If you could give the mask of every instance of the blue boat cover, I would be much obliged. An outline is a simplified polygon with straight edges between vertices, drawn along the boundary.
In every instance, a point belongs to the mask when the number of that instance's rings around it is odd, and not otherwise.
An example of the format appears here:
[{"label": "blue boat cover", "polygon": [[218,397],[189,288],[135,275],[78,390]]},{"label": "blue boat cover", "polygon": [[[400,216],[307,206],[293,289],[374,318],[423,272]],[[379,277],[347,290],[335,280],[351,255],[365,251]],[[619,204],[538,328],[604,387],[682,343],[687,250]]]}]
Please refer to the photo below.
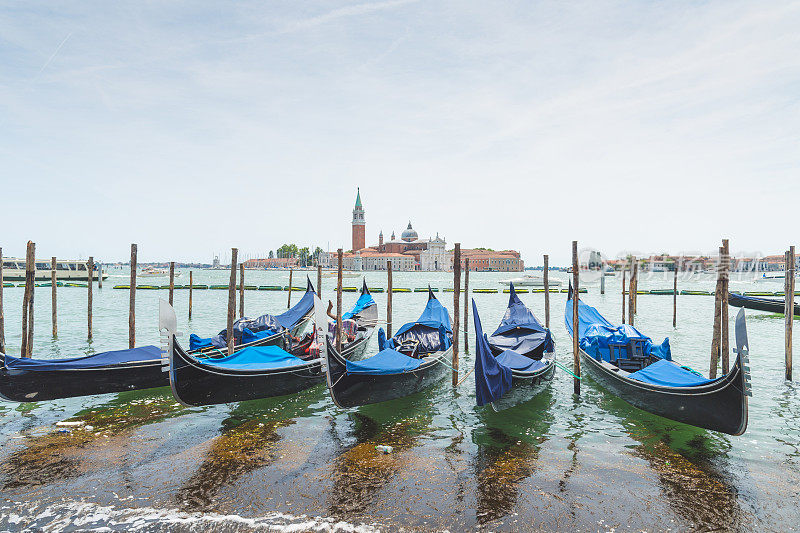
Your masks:
[{"label": "blue boat cover", "polygon": [[224,358],[214,359],[202,359],[201,362],[205,365],[226,369],[235,370],[261,370],[287,368],[308,364],[309,363],[289,353],[277,346],[255,346],[245,348],[231,355]]},{"label": "blue boat cover", "polygon": [[242,332],[242,343],[247,344],[276,334],[277,332],[271,329],[267,329],[260,331],[253,332],[248,328],[244,328]]},{"label": "blue boat cover", "polygon": [[488,340],[483,332],[474,298],[472,302],[476,339],[475,376],[477,406],[481,406],[498,400],[512,388],[512,372],[511,368],[500,363],[493,355],[489,346]]},{"label": "blue boat cover", "polygon": [[639,371],[632,373],[627,377],[651,384],[672,387],[688,387],[701,385],[715,381],[704,377],[679,366],[671,361],[661,360],[651,364]]},{"label": "blue boat cover", "polygon": [[421,360],[416,358],[409,357],[399,352],[392,349],[384,349],[373,356],[363,360],[355,361],[346,360],[346,369],[348,373],[380,375],[405,373],[416,370],[421,365]]},{"label": "blue boat cover", "polygon": [[395,348],[401,346],[405,341],[412,340],[419,341],[419,353],[430,353],[447,350],[452,345],[452,329],[448,312],[429,290],[429,299],[423,312],[417,320],[403,325],[397,332],[392,339],[387,340],[383,345],[388,348]]},{"label": "blue boat cover", "polygon": [[541,347],[543,352],[554,352],[554,344],[551,333],[538,321],[530,309],[526,307],[515,292],[513,283],[511,283],[508,307],[498,328],[489,338],[489,345],[498,350],[513,350],[522,354],[528,354]]},{"label": "blue boat cover", "polygon": [[543,369],[546,365],[540,360],[535,360],[529,357],[520,354],[512,350],[507,350],[496,356],[496,360],[502,365],[521,372],[533,372]]},{"label": "blue boat cover", "polygon": [[[267,314],[254,318],[245,317],[235,320],[233,327],[235,343],[248,343],[284,330],[293,328],[313,307],[315,293],[311,282],[308,280],[306,293],[296,305],[282,314],[275,316]],[[189,340],[190,351],[210,347],[223,348],[227,347],[227,329],[223,329],[215,336],[207,338],[201,338],[195,334],[191,334]],[[249,330],[251,334],[258,334],[268,330],[272,333],[251,337],[249,341],[245,330]]]},{"label": "blue boat cover", "polygon": [[43,359],[21,358],[5,355],[5,365],[7,369],[33,371],[55,371],[88,369],[140,362],[150,362],[160,360],[161,356],[160,348],[156,346],[145,346],[136,348],[105,352],[83,357],[64,359]]},{"label": "blue boat cover", "polygon": [[342,319],[350,319],[368,307],[375,304],[371,294],[367,292],[368,293],[362,293],[361,295],[352,309],[342,315]]},{"label": "blue boat cover", "polygon": [[[659,345],[655,345],[651,339],[632,326],[624,324],[619,326],[614,326],[609,322],[593,307],[579,300],[579,329],[578,333],[580,346],[588,354],[598,360],[610,362],[609,341],[618,344],[626,344],[632,340],[644,340],[644,354],[671,361],[671,351],[668,337]],[[569,299],[566,304],[565,311],[565,324],[569,333],[573,333],[572,322],[573,300]]]}]

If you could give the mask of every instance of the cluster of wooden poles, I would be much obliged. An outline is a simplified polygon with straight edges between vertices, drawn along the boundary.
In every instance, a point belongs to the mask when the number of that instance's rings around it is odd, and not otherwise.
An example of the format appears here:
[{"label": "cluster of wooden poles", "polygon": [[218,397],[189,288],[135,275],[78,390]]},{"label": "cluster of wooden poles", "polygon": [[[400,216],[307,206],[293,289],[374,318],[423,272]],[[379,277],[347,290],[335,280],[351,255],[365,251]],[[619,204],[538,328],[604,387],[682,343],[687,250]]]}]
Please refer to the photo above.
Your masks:
[{"label": "cluster of wooden poles", "polygon": [[[729,371],[730,360],[728,302],[730,274],[731,270],[729,240],[723,239],[719,251],[719,264],[715,295],[715,306],[709,377],[715,379],[719,365],[724,375]],[[453,358],[453,385],[459,384],[459,330],[463,330],[464,351],[468,354],[469,280],[469,258],[465,258],[462,266],[460,243],[455,243],[453,266],[454,283]],[[35,243],[28,241],[26,255],[26,276],[23,300],[21,357],[32,357],[34,324],[33,313],[35,277]],[[792,380],[792,331],[794,311],[795,271],[795,246],[785,252],[785,378]],[[233,328],[236,312],[237,269],[239,272],[239,317],[244,316],[244,264],[238,264],[238,249],[232,247],[227,316],[227,335],[229,352],[233,353]],[[637,312],[639,266],[635,256],[630,258],[622,273],[622,323],[634,325]],[[135,346],[135,306],[137,259],[137,244],[131,244],[129,299],[129,349]],[[573,307],[573,331],[578,331],[578,309],[580,274],[577,241],[572,241]],[[339,349],[342,314],[342,249],[338,249],[337,256],[336,338]],[[57,337],[57,300],[56,257],[51,257],[52,336]],[[92,339],[92,308],[94,265],[93,256],[87,260],[88,285],[87,334]],[[545,328],[550,327],[549,256],[543,255],[543,275],[545,318]],[[392,335],[392,262],[387,260],[387,337]],[[573,367],[575,392],[580,393],[580,359],[579,336],[573,334]],[[5,352],[2,249],[0,247],[0,352]],[[678,269],[676,264],[673,286],[673,327],[677,327],[677,301]],[[170,262],[168,300],[172,306],[174,295],[175,262]],[[193,272],[189,271],[188,316],[192,317]],[[464,272],[463,328],[459,313],[462,268]],[[287,308],[291,307],[293,270],[290,269]],[[317,294],[321,297],[322,268],[317,266]],[[605,276],[601,276],[601,294],[605,294]],[[102,288],[102,271],[98,277],[98,288]]]}]

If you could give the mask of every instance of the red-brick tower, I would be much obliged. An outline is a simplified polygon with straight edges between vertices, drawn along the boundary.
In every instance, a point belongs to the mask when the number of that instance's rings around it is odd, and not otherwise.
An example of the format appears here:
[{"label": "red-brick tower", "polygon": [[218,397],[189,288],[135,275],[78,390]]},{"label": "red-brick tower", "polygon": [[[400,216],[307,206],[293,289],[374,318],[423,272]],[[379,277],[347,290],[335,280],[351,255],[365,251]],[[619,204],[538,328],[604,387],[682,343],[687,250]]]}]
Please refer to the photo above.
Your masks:
[{"label": "red-brick tower", "polygon": [[355,251],[365,248],[365,225],[364,210],[362,206],[359,188],[355,205],[353,210],[352,229],[352,250]]}]

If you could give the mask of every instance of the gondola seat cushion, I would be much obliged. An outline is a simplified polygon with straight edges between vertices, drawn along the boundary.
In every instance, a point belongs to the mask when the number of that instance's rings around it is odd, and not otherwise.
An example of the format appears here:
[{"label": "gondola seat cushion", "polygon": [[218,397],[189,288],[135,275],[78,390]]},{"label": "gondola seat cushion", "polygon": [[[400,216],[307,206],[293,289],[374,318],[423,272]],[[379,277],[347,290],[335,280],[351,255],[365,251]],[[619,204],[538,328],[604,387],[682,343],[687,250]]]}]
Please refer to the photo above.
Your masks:
[{"label": "gondola seat cushion", "polygon": [[497,361],[502,365],[517,371],[526,372],[532,372],[540,370],[546,366],[541,360],[535,360],[520,354],[512,350],[506,350],[497,356],[496,357]]},{"label": "gondola seat cushion", "polygon": [[640,370],[629,375],[628,377],[636,380],[655,385],[674,387],[689,387],[701,385],[714,381],[694,373],[670,361],[660,360]]},{"label": "gondola seat cushion", "polygon": [[287,368],[308,364],[308,362],[289,353],[277,346],[253,346],[238,351],[233,354],[223,358],[215,359],[205,359],[201,362],[206,365],[223,369],[236,370],[265,370]]},{"label": "gondola seat cushion", "polygon": [[371,374],[375,375],[396,374],[414,371],[420,366],[421,360],[407,356],[391,348],[387,348],[366,359],[357,361],[346,361],[346,369],[348,373],[357,374]]}]

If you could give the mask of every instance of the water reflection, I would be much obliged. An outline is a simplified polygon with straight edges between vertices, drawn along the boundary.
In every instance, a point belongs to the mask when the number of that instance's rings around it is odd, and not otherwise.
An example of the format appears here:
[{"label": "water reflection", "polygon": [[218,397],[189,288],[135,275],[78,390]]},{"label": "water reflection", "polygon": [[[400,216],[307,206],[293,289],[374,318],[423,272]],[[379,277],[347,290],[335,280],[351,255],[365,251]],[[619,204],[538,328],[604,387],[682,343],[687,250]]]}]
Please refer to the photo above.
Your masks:
[{"label": "water reflection", "polygon": [[476,482],[476,520],[482,525],[512,513],[517,503],[519,484],[534,473],[542,444],[548,439],[553,418],[550,408],[554,402],[551,389],[547,389],[528,402],[513,408],[497,413],[490,408],[479,408],[480,427],[473,430],[473,442],[478,446],[473,463]]},{"label": "water reflection", "polygon": [[278,429],[294,424],[297,418],[311,416],[315,410],[311,405],[320,395],[320,388],[314,388],[289,397],[271,398],[238,403],[232,407],[229,415],[222,423],[221,434],[213,440],[196,472],[186,481],[176,495],[179,504],[185,511],[215,511],[215,498],[221,488],[232,484],[243,475],[275,462],[275,448],[281,437]]},{"label": "water reflection", "polygon": [[[429,428],[436,409],[430,394],[417,394],[412,396],[385,403],[361,407],[346,414],[351,425],[346,439],[340,439],[335,427],[330,428],[340,446],[340,452],[333,462],[332,485],[328,502],[330,515],[344,519],[363,514],[376,502],[379,492],[406,466],[409,459],[403,452],[410,450]],[[394,450],[389,455],[376,450],[379,445],[391,446]],[[384,501],[383,507],[390,505]],[[345,443],[354,439],[352,444]]]},{"label": "water reflection", "polygon": [[37,486],[75,477],[94,468],[87,457],[90,448],[98,446],[120,446],[120,456],[127,439],[127,435],[132,429],[177,416],[185,411],[174,399],[168,387],[141,391],[130,391],[117,394],[107,403],[84,409],[65,421],[78,424],[69,428],[57,429],[38,436],[29,436],[25,447],[10,454],[0,465],[0,471],[3,475],[3,488],[8,489]]}]

